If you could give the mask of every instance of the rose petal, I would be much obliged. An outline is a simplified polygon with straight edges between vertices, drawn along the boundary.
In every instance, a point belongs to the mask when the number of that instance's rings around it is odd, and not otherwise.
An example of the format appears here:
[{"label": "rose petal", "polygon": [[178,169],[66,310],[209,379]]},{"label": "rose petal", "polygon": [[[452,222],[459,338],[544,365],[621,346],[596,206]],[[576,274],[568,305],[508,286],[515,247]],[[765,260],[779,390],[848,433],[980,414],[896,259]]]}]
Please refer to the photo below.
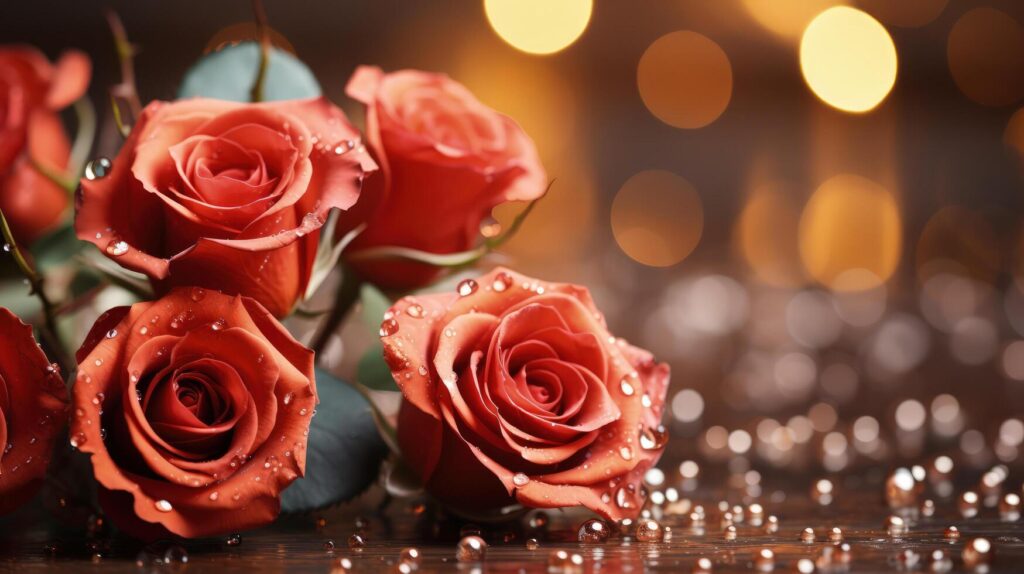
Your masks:
[{"label": "rose petal", "polygon": [[83,96],[87,90],[91,74],[91,62],[87,55],[77,50],[70,50],[63,53],[57,61],[54,68],[50,86],[46,99],[46,103],[51,109],[58,110],[64,108]]},{"label": "rose petal", "polygon": [[27,502],[39,486],[46,472],[55,440],[64,431],[68,408],[68,396],[59,369],[51,368],[48,360],[33,338],[32,327],[22,322],[7,309],[0,308],[0,333],[4,343],[0,345],[0,385],[3,389],[0,406],[0,465],[0,514],[4,514]]}]

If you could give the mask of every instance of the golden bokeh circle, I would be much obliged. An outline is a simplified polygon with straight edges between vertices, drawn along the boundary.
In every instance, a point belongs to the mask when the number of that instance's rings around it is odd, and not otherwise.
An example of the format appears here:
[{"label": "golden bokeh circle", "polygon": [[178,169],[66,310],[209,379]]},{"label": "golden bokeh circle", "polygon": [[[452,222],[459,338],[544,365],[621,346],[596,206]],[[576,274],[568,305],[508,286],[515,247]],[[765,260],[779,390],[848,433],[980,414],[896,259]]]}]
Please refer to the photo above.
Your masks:
[{"label": "golden bokeh circle", "polygon": [[795,199],[797,192],[789,186],[779,183],[766,183],[754,189],[747,199],[737,221],[734,231],[734,247],[751,269],[758,280],[767,284],[780,287],[798,286],[805,281],[801,265],[797,232],[800,218],[800,205]]},{"label": "golden bokeh circle", "polygon": [[1019,101],[1024,94],[1024,27],[1010,16],[999,10],[988,7],[979,7],[965,13],[954,25],[949,35],[947,47],[948,61],[951,73],[960,90],[969,98],[979,104],[991,106],[1003,106]]},{"label": "golden bokeh circle", "polygon": [[816,15],[829,8],[838,5],[844,5],[848,3],[841,0],[742,0],[742,4],[748,14],[762,27],[779,36],[788,39],[798,39],[807,25]]},{"label": "golden bokeh circle", "polygon": [[[902,242],[902,227],[900,209],[894,197],[882,186],[866,178],[848,174],[842,174],[833,177],[821,184],[804,207],[799,226],[799,243],[801,259],[808,274],[822,284],[838,291],[859,291],[876,287],[890,277],[895,270],[900,258]],[[861,268],[871,273],[852,274],[847,272]],[[864,280],[851,281],[853,276]]]},{"label": "golden bokeh circle", "polygon": [[655,267],[667,267],[680,262],[690,254],[699,242],[703,229],[703,212],[702,203],[696,190],[688,181],[673,173],[661,170],[650,170],[637,173],[624,183],[615,196],[611,209],[611,227],[617,244],[629,257],[642,264]]},{"label": "golden bokeh circle", "polygon": [[561,51],[576,41],[584,32],[590,21],[593,8],[593,0],[484,0],[484,6],[487,19],[494,31],[504,40],[516,49],[533,54],[544,55]]},{"label": "golden bokeh circle", "polygon": [[676,31],[663,36],[649,46],[639,61],[637,72],[637,83],[641,98],[650,112],[662,121],[675,127],[693,129],[703,127],[714,121],[724,112],[731,98],[733,81],[731,65],[727,55],[717,43],[703,35],[690,31]]},{"label": "golden bokeh circle", "polygon": [[888,25],[909,28],[921,27],[933,21],[940,15],[950,0],[857,0],[857,5],[882,22]]},{"label": "golden bokeh circle", "polygon": [[804,31],[800,45],[800,64],[804,79],[815,95],[829,105],[846,112],[861,113],[872,110],[882,102],[893,88],[897,74],[897,53],[891,37],[879,22],[863,11],[843,6],[828,9],[814,18]]}]

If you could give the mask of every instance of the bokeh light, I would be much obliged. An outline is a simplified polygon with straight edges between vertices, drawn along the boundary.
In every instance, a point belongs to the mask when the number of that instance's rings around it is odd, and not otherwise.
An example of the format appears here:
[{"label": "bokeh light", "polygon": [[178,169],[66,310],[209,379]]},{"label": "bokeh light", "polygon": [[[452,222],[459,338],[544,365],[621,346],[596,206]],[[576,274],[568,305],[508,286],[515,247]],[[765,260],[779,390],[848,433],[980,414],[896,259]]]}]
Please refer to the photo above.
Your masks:
[{"label": "bokeh light", "polygon": [[[890,277],[897,266],[901,254],[902,228],[899,208],[893,196],[877,183],[859,176],[842,174],[825,181],[815,192],[805,207],[801,217],[799,229],[800,254],[807,272],[820,283],[840,291],[856,291],[873,288]],[[848,274],[851,269],[865,269],[871,273]]]},{"label": "bokeh light", "polygon": [[949,35],[947,49],[949,67],[956,84],[965,95],[975,102],[990,106],[1003,106],[1019,101],[1024,94],[1024,26],[1005,13],[992,7],[978,7],[964,14],[954,25]]},{"label": "bokeh light", "polygon": [[1002,366],[1004,374],[1010,378],[1019,381],[1024,381],[1024,340],[1016,340],[1011,342],[1004,348],[1002,358]]},{"label": "bokeh light", "polygon": [[910,28],[923,26],[934,20],[940,15],[950,0],[857,0],[857,5],[885,24],[895,26]]},{"label": "bokeh light", "polygon": [[818,14],[828,8],[838,5],[843,5],[847,2],[836,0],[742,0],[743,6],[751,17],[764,28],[777,35],[787,39],[797,39],[811,20]]},{"label": "bokeh light", "polygon": [[1024,166],[1024,107],[1016,111],[1010,119],[1004,133],[1004,141],[1011,149],[1015,151]]},{"label": "bokeh light", "polygon": [[820,14],[807,26],[800,43],[800,64],[803,75],[809,87],[824,102],[843,111],[858,113],[867,112],[881,103],[893,88],[897,73],[897,53],[891,37],[882,25],[868,14],[856,9],[841,6],[831,8]]},{"label": "bokeh light", "polygon": [[611,224],[615,239],[621,249],[634,260],[649,266],[662,267],[673,265],[681,261],[691,253],[699,241],[703,231],[703,212],[701,200],[693,186],[684,179],[668,171],[651,170],[638,173],[632,177],[619,189],[612,203]]},{"label": "bokeh light", "polygon": [[799,205],[795,199],[796,191],[783,184],[769,183],[756,188],[747,199],[734,230],[734,247],[753,271],[757,279],[767,284],[782,287],[798,286],[804,282],[805,277],[800,262],[797,231],[800,215]]},{"label": "bokeh light", "polygon": [[928,221],[918,241],[916,252],[916,262],[918,277],[922,283],[937,273],[951,273],[965,275],[984,282],[992,282],[1001,269],[1001,252],[998,240],[990,224],[983,216],[961,206],[947,206],[934,214]]},{"label": "bokeh light", "polygon": [[719,45],[707,37],[692,31],[676,31],[663,36],[650,45],[641,58],[637,70],[637,83],[642,100],[651,113],[664,122],[675,127],[693,129],[705,126],[717,119],[726,108],[731,98],[733,78],[731,65],[727,56]]},{"label": "bokeh light", "polygon": [[487,18],[491,26],[500,37],[516,49],[533,54],[551,54],[564,49],[577,40],[587,27],[591,17],[593,6],[593,0],[560,0],[555,2],[548,0],[485,0],[484,5]]}]

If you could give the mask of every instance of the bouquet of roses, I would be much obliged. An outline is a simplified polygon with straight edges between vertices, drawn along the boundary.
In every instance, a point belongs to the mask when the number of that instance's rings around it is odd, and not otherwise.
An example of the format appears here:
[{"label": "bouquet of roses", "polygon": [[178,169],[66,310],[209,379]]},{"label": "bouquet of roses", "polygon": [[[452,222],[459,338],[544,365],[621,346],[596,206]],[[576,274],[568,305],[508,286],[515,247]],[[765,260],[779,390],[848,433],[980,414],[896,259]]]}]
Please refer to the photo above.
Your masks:
[{"label": "bouquet of roses", "polygon": [[[271,42],[261,19],[253,39],[224,46],[204,56],[182,80],[179,100],[142,102],[134,88],[133,52],[116,17],[111,17],[124,80],[111,90],[111,117],[124,138],[110,160],[93,153],[94,115],[85,94],[91,65],[82,53],[69,52],[52,64],[30,47],[0,49],[0,209],[5,251],[0,340],[0,514],[14,511],[46,482],[61,500],[82,499],[135,537],[204,537],[267,525],[283,511],[307,512],[352,498],[374,481],[385,458],[389,476],[405,474],[455,513],[499,515],[506,508],[584,506],[611,520],[637,516],[646,502],[642,476],[658,460],[668,435],[660,424],[669,368],[610,333],[585,287],[542,281],[500,267],[479,275],[471,270],[507,239],[550,186],[532,141],[511,119],[484,106],[465,87],[441,74],[359,67],[350,78],[345,94],[365,107],[362,132],[325,96],[307,67]],[[348,384],[316,363],[354,306],[379,322],[380,343]],[[506,202],[525,202],[525,210],[503,232],[488,218],[493,207]],[[378,409],[369,388],[401,391],[398,413]],[[72,104],[77,114],[75,143],[69,143],[58,111]],[[306,344],[296,339],[294,324],[317,324]],[[71,488],[67,476],[84,471],[91,489]]]}]

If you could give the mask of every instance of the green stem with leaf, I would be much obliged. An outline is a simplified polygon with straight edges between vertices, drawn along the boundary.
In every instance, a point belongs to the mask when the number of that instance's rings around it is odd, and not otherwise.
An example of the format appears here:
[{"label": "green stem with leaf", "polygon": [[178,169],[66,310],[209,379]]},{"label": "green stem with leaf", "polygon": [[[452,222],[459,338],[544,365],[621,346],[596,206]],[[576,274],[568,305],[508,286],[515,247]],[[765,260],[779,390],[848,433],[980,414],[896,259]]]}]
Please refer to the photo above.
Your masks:
[{"label": "green stem with leaf", "polygon": [[4,241],[4,251],[9,251],[13,257],[17,266],[28,282],[30,287],[30,294],[35,295],[40,301],[44,316],[44,326],[40,331],[41,335],[57,358],[64,372],[69,372],[73,365],[69,355],[60,339],[56,325],[56,307],[45,293],[43,277],[35,270],[22,253],[14,237],[11,229],[2,210],[0,210],[0,228]]}]

